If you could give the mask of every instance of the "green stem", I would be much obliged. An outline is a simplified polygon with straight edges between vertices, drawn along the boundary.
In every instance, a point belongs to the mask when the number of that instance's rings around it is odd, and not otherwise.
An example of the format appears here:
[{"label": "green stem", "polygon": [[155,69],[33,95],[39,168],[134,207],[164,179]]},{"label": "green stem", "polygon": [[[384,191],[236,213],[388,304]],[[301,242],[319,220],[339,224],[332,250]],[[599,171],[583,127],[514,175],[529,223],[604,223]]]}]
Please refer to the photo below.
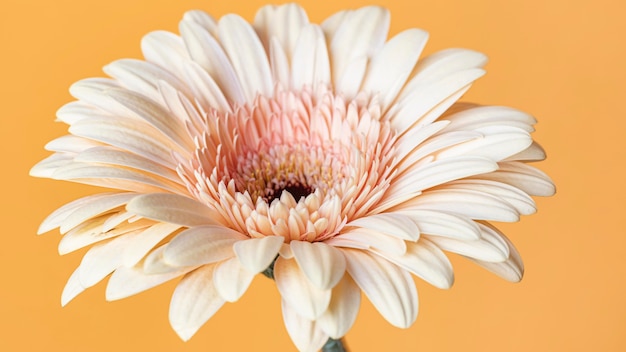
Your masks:
[{"label": "green stem", "polygon": [[322,348],[322,352],[347,352],[347,348],[344,345],[342,339],[334,340],[336,339],[329,338],[328,340]]}]

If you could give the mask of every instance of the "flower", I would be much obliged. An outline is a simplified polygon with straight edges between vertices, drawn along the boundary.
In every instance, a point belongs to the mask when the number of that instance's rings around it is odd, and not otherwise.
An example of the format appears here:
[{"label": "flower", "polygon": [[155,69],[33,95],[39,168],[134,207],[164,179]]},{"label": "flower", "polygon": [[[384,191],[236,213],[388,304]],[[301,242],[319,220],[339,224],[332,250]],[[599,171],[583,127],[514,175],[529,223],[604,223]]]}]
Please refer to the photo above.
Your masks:
[{"label": "flower", "polygon": [[140,42],[145,60],[122,59],[103,68],[111,78],[90,78],[75,83],[69,91],[78,100],[61,107],[56,116],[69,126],[69,134],[45,145],[53,154],[32,168],[31,175],[106,187],[112,191],[84,197],[57,209],[40,225],[39,234],[58,227],[64,235],[58,247],[61,255],[91,245],[62,293],[62,305],[111,274],[106,293],[108,301],[124,298],[181,276],[170,304],[170,324],[182,339],[187,340],[225,303],[239,300],[255,276],[273,264],[287,331],[299,350],[317,350],[330,337],[337,339],[346,334],[357,316],[362,290],[384,318],[401,329],[412,325],[417,315],[417,294],[411,273],[439,288],[450,288],[454,273],[444,251],[461,254],[509,281],[520,281],[524,268],[515,246],[488,221],[514,222],[536,210],[531,196],[548,196],[555,192],[550,178],[527,163],[544,159],[546,154],[530,137],[536,119],[515,109],[456,102],[482,74],[486,56],[471,50],[448,49],[418,60],[428,36],[423,30],[409,29],[388,40],[389,12],[377,6],[335,13],[320,25],[309,23],[306,13],[296,4],[262,7],[252,25],[236,15],[227,15],[217,21],[202,11],[187,12],[180,24],[180,36],[164,31],[151,32]]}]

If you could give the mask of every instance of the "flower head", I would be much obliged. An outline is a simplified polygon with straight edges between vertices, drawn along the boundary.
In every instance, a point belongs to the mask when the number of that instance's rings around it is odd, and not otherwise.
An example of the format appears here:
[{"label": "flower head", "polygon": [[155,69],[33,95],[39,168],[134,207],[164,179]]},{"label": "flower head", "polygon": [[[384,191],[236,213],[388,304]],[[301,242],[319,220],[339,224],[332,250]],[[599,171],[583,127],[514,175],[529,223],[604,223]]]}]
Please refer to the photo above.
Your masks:
[{"label": "flower head", "polygon": [[386,320],[397,327],[409,327],[417,316],[417,295],[411,273],[439,288],[451,287],[454,273],[444,251],[461,254],[508,280],[519,281],[523,274],[521,258],[511,242],[487,221],[513,221],[536,210],[531,195],[546,196],[555,192],[550,178],[527,163],[545,158],[542,148],[531,139],[534,117],[510,108],[456,102],[484,72],[485,55],[462,49],[445,50],[418,60],[427,39],[426,32],[411,28],[388,40],[389,13],[377,6],[336,13],[319,25],[310,23],[299,5],[262,7],[252,25],[236,15],[226,15],[218,21],[201,11],[188,11],[180,24],[180,36],[162,30],[148,34],[141,42],[145,60],[122,59],[104,68],[109,77],[77,81],[69,90],[77,100],[62,107],[56,116],[69,126],[69,135],[54,140],[45,147],[55,153],[32,168],[31,175],[107,187],[112,191],[78,199],[53,212],[41,225],[40,234],[58,227],[64,235],[58,247],[62,254],[91,245],[61,296],[63,304],[111,274],[107,288],[107,300],[124,298],[181,276],[170,305],[170,323],[182,339],[188,339],[226,302],[237,301],[244,293],[254,277],[274,263],[275,280],[282,299],[283,314],[288,333],[300,350],[317,350],[329,337],[341,338],[355,322],[362,290]]}]

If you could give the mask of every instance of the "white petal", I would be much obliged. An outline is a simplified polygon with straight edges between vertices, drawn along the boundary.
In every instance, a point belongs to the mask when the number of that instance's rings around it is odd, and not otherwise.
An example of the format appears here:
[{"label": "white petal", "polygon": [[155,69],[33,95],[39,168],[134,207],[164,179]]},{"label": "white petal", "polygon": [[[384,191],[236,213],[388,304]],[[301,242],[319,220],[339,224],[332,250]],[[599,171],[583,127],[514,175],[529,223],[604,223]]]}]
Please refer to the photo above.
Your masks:
[{"label": "white petal", "polygon": [[169,312],[169,318],[171,326],[181,338],[185,341],[189,340],[206,321],[217,312],[225,302],[218,293],[213,283],[213,272],[216,265],[206,265],[186,275],[177,286],[172,297]]},{"label": "white petal", "polygon": [[98,242],[132,232],[143,230],[153,224],[151,221],[144,220],[131,223],[124,223],[111,230],[104,231],[103,226],[108,216],[105,215],[85,222],[66,233],[61,240],[58,247],[59,254],[63,255]]},{"label": "white petal", "polygon": [[271,264],[276,257],[284,241],[283,236],[263,236],[265,237],[249,239],[244,241],[240,241],[234,244],[233,249],[242,266],[246,268],[249,271],[255,274],[262,272]]},{"label": "white petal", "polygon": [[392,194],[399,192],[406,194],[415,194],[432,187],[440,185],[453,180],[494,171],[499,167],[496,163],[486,158],[469,156],[464,156],[460,157],[453,157],[446,159],[441,159],[422,165],[417,166],[396,179],[386,192]]},{"label": "white petal", "polygon": [[72,163],[75,155],[68,153],[56,153],[49,156],[32,167],[29,172],[29,175],[35,177],[48,178],[52,178],[57,170]]},{"label": "white petal", "polygon": [[328,335],[317,326],[316,322],[305,318],[301,316],[283,298],[281,303],[284,322],[288,333],[295,346],[302,352],[313,352],[318,351],[325,343],[328,339]]},{"label": "white petal", "polygon": [[123,205],[137,195],[133,193],[121,193],[103,199],[98,202],[92,202],[92,203],[81,207],[71,213],[63,222],[60,228],[60,232],[64,233],[68,231],[87,220],[109,211]]},{"label": "white petal", "polygon": [[180,77],[183,71],[183,63],[190,59],[183,42],[180,37],[172,33],[165,31],[154,31],[144,36],[141,41],[141,49],[146,61],[156,64]]},{"label": "white petal", "polygon": [[191,88],[194,93],[194,97],[199,100],[202,105],[205,109],[213,108],[222,112],[231,112],[231,108],[227,100],[219,86],[211,76],[199,65],[193,61],[189,61],[184,66],[184,71]]},{"label": "white petal", "polygon": [[446,158],[451,156],[472,155],[486,157],[497,162],[509,157],[526,149],[531,145],[532,139],[528,132],[518,128],[509,126],[489,126],[475,130],[485,135],[481,138],[477,138],[447,149],[439,153],[439,157]]},{"label": "white petal", "polygon": [[[368,59],[381,49],[386,39],[390,19],[389,12],[382,7],[368,6],[346,13],[337,27],[330,40],[329,50],[331,59],[332,80],[336,91],[349,99],[355,96],[361,85]],[[323,26],[325,31],[329,28]]]},{"label": "white petal", "polygon": [[76,98],[97,108],[96,111],[100,111],[101,115],[103,111],[114,116],[127,116],[127,110],[120,104],[110,97],[106,95],[106,91],[113,89],[119,89],[120,85],[113,79],[101,78],[87,78],[73,83],[70,87],[70,94]]},{"label": "white petal", "polygon": [[146,123],[126,118],[116,117],[111,116],[104,118],[91,118],[82,120],[75,123],[69,128],[70,132],[75,135],[101,142],[132,152],[169,168],[174,169],[176,165],[171,157],[171,150],[177,148],[174,144],[164,138],[163,135]]},{"label": "white petal", "polygon": [[194,267],[189,267],[160,274],[146,274],[143,270],[141,266],[133,267],[127,267],[123,266],[116,269],[111,276],[106,287],[106,300],[110,301],[122,299],[139,293],[181,276],[196,268]]},{"label": "white petal", "polygon": [[498,232],[500,236],[507,244],[510,252],[509,257],[506,261],[500,262],[487,262],[469,258],[469,259],[488,270],[506,280],[512,282],[520,282],[524,273],[524,267],[521,256],[511,241],[505,236],[494,228],[491,229]]},{"label": "white petal", "polygon": [[436,287],[444,289],[450,288],[454,281],[454,275],[452,265],[446,256],[436,245],[422,237],[417,243],[407,243],[407,252],[401,256],[396,256],[383,254],[384,257],[401,267],[416,275],[425,281]]},{"label": "white petal", "polygon": [[183,184],[176,172],[171,169],[158,164],[153,161],[129,152],[119,150],[111,147],[102,146],[93,148],[83,151],[73,159],[77,162],[114,165],[127,167],[143,171],[166,179],[176,183]]},{"label": "white petal", "polygon": [[500,126],[504,125],[518,128],[530,133],[534,131],[533,125],[537,120],[530,115],[512,108],[499,106],[469,106],[444,117],[451,123],[446,130],[450,131],[457,130],[476,130],[491,126]]},{"label": "white petal", "polygon": [[63,290],[61,297],[61,305],[64,306],[72,300],[86,289],[80,282],[79,277],[79,268],[77,268],[71,275],[66,284]]},{"label": "white petal", "polygon": [[68,103],[67,103],[60,108],[56,111],[57,120],[65,123],[71,125],[78,121],[82,120],[89,117],[96,116],[108,116],[109,114],[102,110],[84,101],[73,101]]},{"label": "white petal", "polygon": [[182,232],[175,237],[168,243],[163,255],[165,262],[177,266],[193,266],[217,262],[229,258],[234,257],[233,243],[247,238],[238,232],[222,226],[214,226],[208,225],[190,228]]},{"label": "white petal", "polygon": [[484,193],[498,198],[508,203],[519,213],[523,215],[527,215],[535,213],[536,209],[534,201],[529,195],[517,188],[504,183],[490,180],[467,179],[450,182],[443,186],[442,189],[451,189],[449,190],[462,189],[471,190]]},{"label": "white petal", "polygon": [[73,162],[56,169],[52,175],[53,179],[70,181],[97,186],[142,193],[159,192],[167,191],[178,192],[186,190],[183,186],[161,178],[155,175],[149,175],[142,172],[110,165],[100,164],[94,164],[78,162]]},{"label": "white petal", "polygon": [[405,270],[400,268],[383,258],[357,250],[344,249],[344,254],[347,261],[347,270],[357,284],[380,313],[388,322],[397,327],[406,328],[413,324],[417,316],[418,308],[417,292],[410,274]]},{"label": "white petal", "polygon": [[269,53],[269,57],[273,80],[282,87],[289,87],[290,81],[290,66],[289,59],[287,55],[279,42],[276,37],[272,37],[270,41]]},{"label": "white petal", "polygon": [[[433,121],[461,96],[454,95],[459,92],[464,92],[469,85],[484,74],[483,69],[471,69],[453,73],[446,77],[431,83],[416,86],[408,96],[399,98],[393,108],[388,112],[394,128],[401,133],[417,123],[422,124],[427,124]],[[438,115],[430,114],[428,118],[424,118],[431,110],[435,110],[437,106],[448,99],[450,97],[457,97],[446,104],[445,109],[438,109]]]},{"label": "white petal", "polygon": [[327,244],[338,247],[358,248],[362,247],[369,248],[375,248],[385,252],[401,255],[406,252],[406,245],[405,241],[399,238],[390,236],[384,233],[361,228],[358,228],[349,230],[336,236],[329,240],[325,241]]},{"label": "white petal", "polygon": [[516,154],[512,155],[505,159],[505,161],[540,161],[546,159],[546,153],[544,149],[538,143],[533,141],[533,143],[527,148],[520,152]]},{"label": "white petal", "polygon": [[311,283],[299,266],[295,259],[285,259],[279,256],[275,262],[274,273],[277,287],[284,301],[300,315],[308,319],[315,320],[326,310],[329,304],[331,296],[331,289],[323,290],[318,288]]},{"label": "white petal", "polygon": [[480,230],[474,221],[466,217],[460,215],[452,214],[442,211],[437,211],[421,209],[411,209],[409,210],[403,210],[399,212],[408,216],[415,221],[421,232],[425,234],[454,238],[463,240],[476,240],[480,238]]},{"label": "white petal", "polygon": [[242,266],[237,258],[232,258],[218,264],[214,272],[213,279],[215,287],[218,292],[223,299],[229,302],[235,302],[243,295],[251,283],[255,275],[255,273],[250,272]]},{"label": "white petal", "polygon": [[245,99],[244,91],[235,71],[224,51],[215,38],[204,28],[193,21],[184,20],[180,22],[180,32],[190,56],[193,60],[205,69],[221,88],[225,95],[232,101],[236,103],[245,103]]},{"label": "white petal", "polygon": [[167,223],[158,223],[141,232],[124,250],[123,255],[123,262],[125,266],[130,267],[135,265],[151,250],[160,242],[169,235],[181,228],[181,226],[179,225]]},{"label": "white petal", "polygon": [[308,25],[302,29],[299,36],[295,47],[291,64],[291,87],[299,91],[303,87],[310,87],[315,91],[318,85],[327,86],[330,82],[330,64],[324,35],[320,27],[316,25]]},{"label": "white petal", "polygon": [[292,56],[299,35],[302,27],[308,24],[308,20],[307,15],[300,5],[292,3],[281,5],[270,5],[262,7],[255,15],[254,23],[254,27],[264,45],[266,52],[270,52],[270,42],[275,38],[276,42],[280,44],[280,48],[286,53],[288,57]]},{"label": "white petal", "polygon": [[345,259],[340,250],[321,242],[291,241],[290,244],[296,260],[299,266],[311,283],[323,290],[333,288],[343,276],[345,271]]},{"label": "white petal", "polygon": [[418,29],[409,29],[397,35],[384,44],[384,48],[373,57],[369,66],[368,71],[363,84],[362,90],[370,92],[380,92],[383,110],[385,110],[394,100],[406,81],[413,69],[425,45],[428,38],[428,33]]},{"label": "white petal", "polygon": [[248,101],[253,102],[258,93],[265,96],[272,96],[274,88],[269,64],[266,53],[258,37],[252,28],[245,20],[238,16],[233,14],[228,14],[221,18],[218,25],[218,32],[220,41],[231,62],[246,95]]},{"label": "white petal", "polygon": [[106,94],[121,104],[138,117],[144,120],[161,132],[165,136],[181,147],[183,151],[190,150],[194,147],[193,142],[186,133],[184,126],[180,120],[174,117],[163,107],[157,103],[139,94],[132,91],[120,89],[109,89]]},{"label": "white petal", "polygon": [[190,227],[194,226],[214,224],[218,224],[215,217],[214,211],[203,204],[193,199],[180,195],[161,193],[153,193],[139,196],[134,198],[127,204],[126,209],[134,214],[158,221],[172,223]]},{"label": "white petal", "polygon": [[121,194],[126,194],[124,193],[101,193],[80,198],[64,205],[53,212],[42,222],[38,230],[38,234],[42,234],[60,226],[64,220],[74,212],[84,207],[99,203],[106,200],[111,197],[116,198]]},{"label": "white petal", "polygon": [[79,153],[85,150],[90,148],[102,146],[102,144],[91,140],[72,135],[66,135],[55,139],[47,143],[44,147],[47,151],[60,152]]},{"label": "white petal", "polygon": [[184,13],[183,20],[191,21],[199,25],[213,35],[215,35],[217,31],[217,23],[213,17],[209,14],[203,11],[199,10],[191,10]]},{"label": "white petal", "polygon": [[480,240],[474,241],[462,241],[449,238],[432,236],[427,236],[427,238],[443,250],[459,254],[486,262],[504,262],[509,256],[509,248],[502,236],[490,228],[482,224],[478,224],[481,229],[481,236]]},{"label": "white petal", "polygon": [[411,241],[417,241],[420,234],[420,229],[411,218],[399,213],[382,213],[356,219],[345,225],[348,226],[354,226],[371,230],[377,232],[383,233],[401,239]]},{"label": "white petal", "polygon": [[82,286],[87,288],[93,286],[123,264],[122,259],[122,251],[137,233],[133,233],[117,237],[108,242],[94,246],[85,254],[78,269],[79,279]]},{"label": "white petal", "polygon": [[485,220],[509,222],[514,222],[519,220],[519,215],[510,204],[495,197],[484,193],[470,190],[443,190],[432,190],[424,193],[410,201],[404,203],[397,207],[400,210],[416,209],[442,211],[469,217],[476,220]]},{"label": "white petal", "polygon": [[481,175],[477,178],[497,181],[509,184],[520,189],[529,195],[542,196],[550,196],[554,194],[556,190],[554,184],[548,175],[541,171],[533,167],[520,162],[501,162],[497,171],[487,174]]},{"label": "white petal", "polygon": [[345,275],[333,289],[331,301],[328,308],[323,315],[318,318],[316,322],[319,327],[332,338],[339,339],[347,333],[354,323],[358,314],[361,300],[361,293],[359,288],[349,275]]}]

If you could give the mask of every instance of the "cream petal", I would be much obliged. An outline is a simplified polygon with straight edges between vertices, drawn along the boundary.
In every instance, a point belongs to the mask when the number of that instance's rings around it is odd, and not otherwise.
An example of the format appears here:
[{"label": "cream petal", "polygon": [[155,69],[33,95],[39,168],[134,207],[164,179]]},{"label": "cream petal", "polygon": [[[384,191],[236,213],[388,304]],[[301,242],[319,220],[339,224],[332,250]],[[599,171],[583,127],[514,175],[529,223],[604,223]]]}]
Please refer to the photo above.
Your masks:
[{"label": "cream petal", "polygon": [[105,187],[141,193],[158,192],[168,191],[175,192],[185,191],[184,186],[172,182],[153,175],[146,174],[139,171],[102,164],[94,164],[78,162],[73,162],[56,169],[52,175],[53,179],[70,181],[97,186]]},{"label": "cream petal", "polygon": [[193,199],[181,195],[162,193],[152,193],[138,196],[132,199],[126,206],[127,211],[131,212],[137,215],[158,221],[166,222],[190,227],[202,225],[218,225],[214,211],[203,204]]},{"label": "cream petal", "polygon": [[413,69],[428,39],[428,33],[422,30],[416,29],[410,29],[402,32],[386,42],[382,50],[375,54],[371,61],[361,89],[367,92],[376,92],[380,93],[381,104],[384,111],[393,102],[404,85]]},{"label": "cream petal", "polygon": [[79,268],[77,268],[71,275],[66,284],[63,290],[61,297],[61,305],[64,306],[72,300],[86,289],[80,282],[79,277]]},{"label": "cream petal", "polygon": [[278,254],[278,252],[284,242],[284,238],[281,236],[263,236],[265,237],[249,239],[244,241],[240,241],[234,244],[233,249],[242,266],[252,273],[256,274],[265,270],[274,260]]},{"label": "cream petal", "polygon": [[282,49],[287,55],[287,57],[292,57],[301,29],[309,23],[307,15],[300,5],[292,3],[281,5],[268,5],[263,7],[256,13],[253,24],[255,29],[265,48],[266,52],[270,52],[271,41],[275,39]]},{"label": "cream petal", "polygon": [[397,255],[401,255],[406,252],[406,242],[399,238],[390,236],[384,233],[361,228],[348,230],[326,241],[327,244],[338,247],[358,248],[362,247],[369,248],[375,248],[385,252],[393,253]]},{"label": "cream petal", "polygon": [[77,162],[103,164],[113,165],[127,167],[146,172],[182,185],[180,178],[177,173],[173,170],[153,162],[153,161],[129,152],[123,151],[110,147],[103,146],[88,149],[78,154],[74,159]]},{"label": "cream petal", "polygon": [[142,266],[130,267],[123,266],[116,269],[111,276],[106,287],[106,301],[112,301],[122,299],[139,293],[159,285],[168,281],[184,275],[190,271],[195,269],[195,267],[188,267],[160,274],[148,274],[143,271]]},{"label": "cream petal", "polygon": [[178,149],[174,144],[164,139],[162,134],[155,130],[149,125],[143,122],[125,118],[111,116],[104,118],[91,118],[79,121],[73,124],[69,129],[70,133],[82,137],[105,143],[118,148],[129,151],[144,157],[166,167],[174,169],[176,165],[171,155],[171,149]]},{"label": "cream petal", "polygon": [[185,276],[178,285],[175,290],[171,300],[169,312],[169,320],[172,327],[182,340],[188,341],[207,320],[217,312],[225,302],[218,293],[213,282],[213,273],[216,265],[205,265]]},{"label": "cream petal", "polygon": [[78,268],[78,277],[80,282],[83,287],[87,288],[96,284],[116,269],[123,265],[122,260],[122,251],[137,233],[130,233],[123,236],[119,236],[105,243],[96,245],[89,250],[84,256]]},{"label": "cream petal", "polygon": [[210,33],[215,36],[217,32],[217,21],[209,14],[203,11],[199,10],[191,10],[186,12],[183,16],[183,20],[194,22],[202,27]]},{"label": "cream petal", "polygon": [[182,77],[184,63],[190,59],[185,48],[183,40],[178,36],[172,33],[165,31],[154,31],[144,36],[141,41],[141,49],[146,61],[151,62],[171,72],[178,77]]},{"label": "cream petal", "polygon": [[130,267],[134,266],[160,242],[165,238],[173,233],[182,227],[181,225],[166,223],[158,223],[151,226],[143,231],[135,237],[123,252],[123,262],[125,266]]},{"label": "cream petal", "polygon": [[122,224],[108,231],[104,231],[103,226],[106,220],[109,216],[105,215],[83,223],[66,233],[62,238],[58,246],[59,254],[63,255],[95,243],[111,238],[135,232],[147,228],[153,223],[146,220]]},{"label": "cream petal", "polygon": [[497,162],[507,158],[528,148],[532,144],[532,139],[526,131],[515,127],[505,126],[489,126],[475,130],[482,133],[483,137],[469,141],[447,149],[439,153],[439,157],[444,158],[453,156],[472,155],[485,157]]},{"label": "cream petal", "polygon": [[302,352],[312,352],[319,351],[328,339],[328,335],[321,329],[317,325],[315,321],[300,316],[297,311],[286,302],[284,298],[281,302],[284,323],[290,337],[297,349]]},{"label": "cream petal", "polygon": [[440,210],[412,209],[408,210],[397,211],[411,218],[417,225],[423,234],[453,238],[463,240],[478,240],[480,237],[480,230],[474,221],[464,216],[445,212]]},{"label": "cream petal", "polygon": [[503,161],[540,161],[546,159],[546,153],[544,149],[537,142],[533,141],[531,145],[527,148],[520,152],[510,156]]},{"label": "cream petal", "polygon": [[57,171],[59,169],[71,164],[74,158],[74,155],[69,153],[56,153],[51,155],[39,162],[29,170],[29,175],[34,177],[47,178],[52,178]]},{"label": "cream petal", "polygon": [[118,196],[127,193],[101,193],[80,198],[64,205],[56,210],[54,212],[47,216],[41,224],[38,230],[38,235],[49,231],[55,228],[60,227],[64,220],[74,212],[84,207],[99,203],[102,201],[107,202],[109,198],[117,198]]},{"label": "cream petal", "polygon": [[434,190],[426,192],[415,198],[398,206],[396,210],[409,210],[416,209],[440,211],[456,214],[468,217],[475,220],[487,220],[507,222],[515,222],[519,220],[519,215],[512,205],[493,196],[483,193],[471,190]]},{"label": "cream petal", "polygon": [[196,99],[198,99],[205,109],[213,108],[222,112],[232,112],[230,105],[219,86],[211,76],[199,65],[196,62],[190,61],[184,65],[185,74]]},{"label": "cream petal", "polygon": [[273,80],[283,88],[289,87],[290,79],[290,66],[289,59],[286,54],[280,43],[276,37],[272,37],[270,41],[269,48],[269,57]]},{"label": "cream petal", "polygon": [[492,227],[492,230],[497,231],[502,240],[503,240],[507,243],[509,250],[509,258],[502,262],[487,262],[471,258],[469,259],[486,269],[504,279],[511,282],[520,282],[524,273],[524,267],[522,259],[519,253],[511,241],[499,231]]},{"label": "cream petal", "polygon": [[464,130],[476,130],[491,126],[500,126],[504,125],[521,129],[529,133],[534,132],[533,124],[536,124],[536,119],[528,114],[512,108],[499,106],[468,106],[450,114],[444,117],[451,123],[446,129],[447,131]]},{"label": "cream petal", "polygon": [[159,92],[158,83],[161,80],[166,81],[177,90],[189,95],[189,91],[185,84],[176,76],[165,69],[155,64],[146,61],[134,59],[121,59],[104,66],[103,71],[110,76],[114,78],[125,88],[133,92],[140,92],[144,96],[155,102],[159,102],[162,106],[164,102]]},{"label": "cream petal", "polygon": [[70,86],[70,94],[74,97],[97,108],[102,111],[114,116],[127,116],[127,109],[110,97],[105,94],[109,89],[121,89],[120,85],[113,79],[101,78],[88,78],[76,82]]},{"label": "cream petal", "polygon": [[470,179],[464,179],[450,182],[440,188],[442,189],[455,190],[460,189],[471,190],[484,193],[498,198],[510,204],[519,214],[528,215],[535,213],[536,209],[535,203],[529,195],[517,188],[504,183],[490,180]]},{"label": "cream petal", "polygon": [[478,224],[481,229],[481,238],[476,241],[465,241],[442,237],[432,236],[425,236],[443,250],[459,254],[486,262],[502,262],[508,259],[510,253],[508,245],[498,233],[492,229],[482,224]]},{"label": "cream petal", "polygon": [[66,135],[55,139],[47,143],[43,148],[49,151],[67,153],[79,153],[91,148],[102,146],[102,144],[95,141],[80,137],[72,135]]},{"label": "cream petal", "polygon": [[91,117],[105,116],[109,116],[109,114],[84,101],[73,101],[68,103],[67,103],[57,110],[56,114],[57,120],[65,123],[71,125],[78,121]]},{"label": "cream petal", "polygon": [[294,254],[295,259],[299,266],[311,283],[320,289],[324,290],[333,288],[343,276],[345,271],[345,259],[341,251],[322,242],[291,241],[290,245]]},{"label": "cream petal", "polygon": [[328,307],[331,296],[331,289],[326,290],[320,289],[313,285],[299,266],[295,259],[285,259],[279,256],[275,262],[274,273],[277,287],[284,301],[300,315],[308,319],[313,320],[317,319]]},{"label": "cream petal", "polygon": [[102,199],[98,202],[93,202],[77,209],[68,216],[63,222],[60,227],[60,232],[65,233],[73,228],[86,221],[99,215],[126,204],[131,199],[137,195],[133,193],[122,193]]},{"label": "cream petal", "polygon": [[433,243],[422,237],[418,242],[412,243],[407,243],[407,252],[401,256],[388,255],[383,253],[382,256],[419,277],[425,281],[438,288],[447,289],[451,287],[454,281],[454,275],[452,265],[444,253]]},{"label": "cream petal", "polygon": [[302,29],[295,46],[291,63],[291,87],[296,90],[300,90],[303,87],[311,87],[315,92],[319,85],[326,86],[330,83],[330,66],[327,48],[323,32],[319,26],[315,25],[308,25]]},{"label": "cream petal", "polygon": [[[455,93],[462,92],[470,86],[472,82],[484,75],[484,70],[480,69],[470,69],[453,73],[429,84],[423,84],[415,87],[407,97],[399,97],[395,105],[389,110],[388,114],[393,126],[400,133],[417,124],[428,124],[432,122],[437,118],[451,105],[460,97]],[[443,109],[436,109],[441,103],[447,101]],[[437,110],[438,114],[427,114],[433,110]],[[451,101],[446,99],[451,97],[456,97]]]},{"label": "cream petal", "polygon": [[508,184],[518,188],[530,195],[539,196],[551,196],[556,192],[555,185],[547,174],[533,167],[520,162],[501,162],[497,171],[479,176],[480,179],[494,180]]},{"label": "cream petal", "polygon": [[483,157],[465,156],[459,157],[452,157],[445,159],[439,159],[429,163],[415,167],[411,171],[404,174],[397,178],[389,188],[386,194],[386,198],[393,194],[399,193],[406,194],[412,194],[417,193],[432,187],[440,185],[453,180],[494,171],[498,168],[497,164],[491,160]]},{"label": "cream petal", "polygon": [[238,232],[222,226],[217,226],[205,225],[191,228],[181,232],[168,243],[163,255],[165,262],[175,266],[193,266],[217,262],[235,256],[233,249],[233,243],[247,238]]},{"label": "cream petal", "polygon": [[418,305],[417,292],[413,280],[408,272],[383,258],[357,250],[343,249],[346,259],[348,272],[382,316],[391,324],[397,327],[404,328],[411,326],[417,317]]},{"label": "cream petal", "polygon": [[361,300],[361,292],[359,288],[349,275],[344,275],[343,277],[333,289],[331,301],[327,310],[316,320],[316,324],[327,334],[334,339],[338,339],[344,336],[350,329],[354,323],[358,314]]},{"label": "cream petal", "polygon": [[203,67],[216,82],[229,100],[236,103],[243,104],[246,100],[243,88],[232,65],[223,49],[214,37],[204,28],[193,21],[183,20],[180,24],[179,28],[186,47],[191,58],[198,64]]},{"label": "cream petal", "polygon": [[245,20],[238,16],[233,14],[229,14],[222,17],[218,24],[218,28],[219,40],[228,56],[241,83],[248,102],[254,101],[255,97],[259,94],[269,97],[273,95],[273,91],[274,87],[270,68],[266,53],[257,35],[251,26]]},{"label": "cream petal", "polygon": [[243,295],[248,288],[256,274],[249,271],[242,266],[237,258],[231,258],[218,264],[214,272],[213,281],[216,289],[223,299],[229,302],[235,302]]},{"label": "cream petal", "polygon": [[420,229],[410,217],[400,213],[381,213],[356,219],[346,224],[346,226],[354,226],[371,230],[372,231],[383,233],[403,240],[412,241],[417,241],[420,234]]},{"label": "cream petal", "polygon": [[401,163],[408,155],[412,155],[415,151],[420,149],[420,145],[437,133],[446,127],[450,123],[447,121],[437,121],[422,127],[409,130],[404,135],[400,136],[395,145],[396,149],[397,163]]},{"label": "cream petal", "polygon": [[115,89],[110,89],[105,93],[110,97],[124,106],[135,115],[147,122],[180,147],[179,152],[186,156],[188,150],[193,150],[194,146],[193,142],[187,134],[184,126],[180,120],[172,117],[168,110],[154,101],[147,99],[142,95],[129,90]]},{"label": "cream petal", "polygon": [[151,275],[164,274],[176,271],[181,270],[182,267],[169,262],[166,262],[164,258],[164,253],[167,246],[167,243],[152,250],[144,257],[142,267],[143,273]]},{"label": "cream petal", "polygon": [[[385,8],[374,6],[368,6],[346,13],[329,40],[332,79],[336,91],[349,99],[354,97],[359,90],[364,76],[368,59],[381,50],[386,40],[390,17],[389,13]],[[321,26],[325,31],[330,27]]]}]

